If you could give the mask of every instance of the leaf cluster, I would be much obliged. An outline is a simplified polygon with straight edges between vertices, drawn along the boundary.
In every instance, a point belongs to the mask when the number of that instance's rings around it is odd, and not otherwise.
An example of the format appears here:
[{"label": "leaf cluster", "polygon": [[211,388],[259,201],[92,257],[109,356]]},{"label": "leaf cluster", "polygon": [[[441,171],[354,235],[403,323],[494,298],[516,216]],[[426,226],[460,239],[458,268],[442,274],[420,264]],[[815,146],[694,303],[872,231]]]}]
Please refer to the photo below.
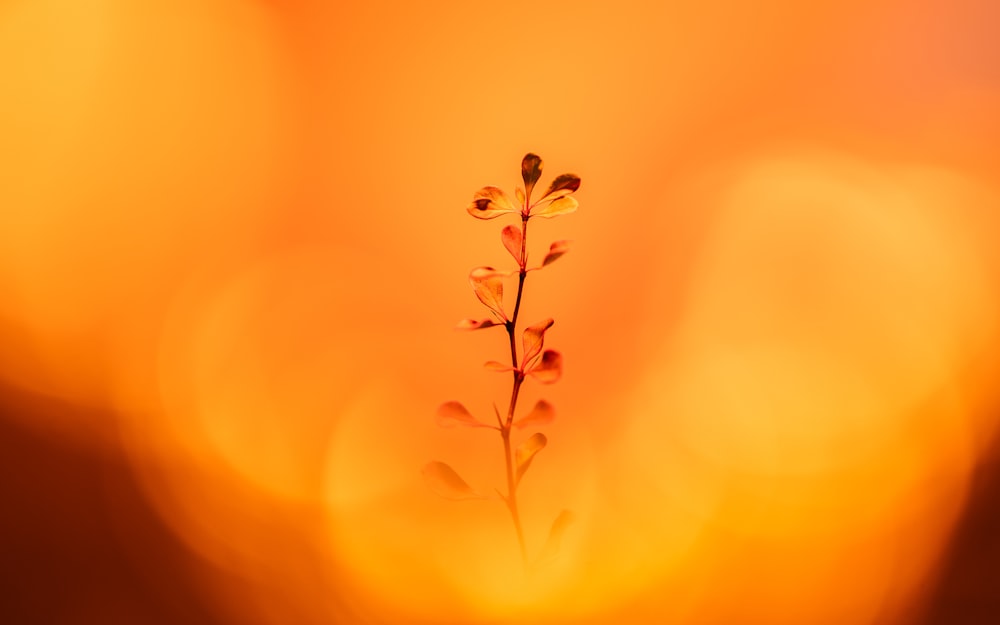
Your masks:
[{"label": "leaf cluster", "polygon": [[[542,269],[562,257],[569,249],[570,242],[564,240],[552,242],[540,265],[528,267],[527,236],[529,222],[532,217],[550,218],[574,212],[579,206],[573,195],[580,187],[580,178],[574,174],[563,174],[556,177],[536,201],[531,198],[543,171],[543,159],[529,152],[521,161],[521,175],[523,186],[516,187],[513,200],[496,186],[487,186],[476,191],[466,211],[475,218],[487,220],[510,214],[519,215],[521,224],[507,224],[501,231],[501,243],[517,264],[516,270],[504,271],[488,266],[476,267],[469,272],[469,281],[476,299],[489,311],[486,318],[460,320],[457,329],[476,330],[499,326],[505,328],[508,335],[511,364],[491,360],[483,366],[490,371],[513,374],[513,387],[510,405],[505,419],[494,403],[495,425],[477,418],[459,401],[444,402],[437,410],[437,423],[442,427],[483,428],[497,430],[503,439],[507,466],[508,492],[498,494],[510,510],[518,534],[522,555],[526,557],[516,500],[516,490],[538,453],[548,445],[548,438],[541,432],[532,433],[511,451],[510,442],[512,428],[538,427],[551,423],[555,417],[554,407],[544,399],[538,400],[531,410],[518,419],[514,418],[519,389],[527,378],[548,385],[559,380],[562,374],[563,358],[557,350],[545,349],[545,337],[555,320],[548,318],[527,327],[521,333],[521,358],[517,356],[515,335],[525,279],[528,273]],[[471,487],[449,464],[435,460],[424,467],[423,475],[430,488],[443,497],[456,500],[492,498]],[[573,516],[564,509],[555,520],[538,561],[544,560],[554,555],[561,537]],[[517,293],[513,309],[508,313],[504,300],[504,281],[517,275]]]}]

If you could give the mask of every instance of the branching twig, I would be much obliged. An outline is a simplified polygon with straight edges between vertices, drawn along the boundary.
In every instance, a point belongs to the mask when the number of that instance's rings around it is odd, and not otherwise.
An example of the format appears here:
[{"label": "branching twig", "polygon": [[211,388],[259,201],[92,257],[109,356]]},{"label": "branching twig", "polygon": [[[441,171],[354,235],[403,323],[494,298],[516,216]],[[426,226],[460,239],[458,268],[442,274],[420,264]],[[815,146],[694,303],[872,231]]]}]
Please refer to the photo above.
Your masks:
[{"label": "branching twig", "polygon": [[[522,225],[508,225],[501,231],[501,242],[518,264],[516,297],[512,313],[508,318],[503,305],[503,285],[505,277],[514,274],[501,272],[489,267],[477,267],[470,272],[470,282],[477,297],[490,311],[491,317],[483,320],[465,319],[457,327],[464,329],[479,329],[502,325],[507,332],[510,354],[510,367],[494,360],[484,366],[491,371],[512,372],[512,390],[506,417],[502,418],[494,402],[497,426],[488,425],[478,420],[459,402],[447,402],[438,408],[438,422],[443,426],[485,427],[498,430],[503,443],[507,486],[506,495],[497,491],[509,510],[516,533],[522,561],[528,567],[528,553],[518,506],[517,491],[521,479],[537,453],[547,445],[547,438],[541,433],[533,434],[514,449],[511,443],[512,429],[548,423],[554,418],[554,411],[548,402],[541,399],[527,415],[516,422],[514,418],[521,387],[529,376],[546,385],[558,381],[562,371],[562,355],[554,350],[543,350],[545,334],[555,321],[546,319],[525,329],[522,336],[522,352],[519,360],[516,338],[521,304],[527,273],[548,265],[568,251],[568,241],[553,242],[540,267],[527,268],[527,233],[529,220],[533,217],[549,218],[575,211],[578,203],[571,195],[579,188],[580,178],[573,174],[564,174],[556,178],[538,201],[531,203],[532,192],[542,172],[542,160],[530,152],[523,158],[521,170],[524,187],[516,189],[517,206],[498,187],[484,187],[477,192],[467,210],[476,218],[490,219],[507,214],[519,214]],[[424,474],[432,488],[442,495],[454,499],[483,498],[447,464],[433,461],[425,467]],[[551,556],[571,517],[565,509],[558,515],[539,558]]]}]

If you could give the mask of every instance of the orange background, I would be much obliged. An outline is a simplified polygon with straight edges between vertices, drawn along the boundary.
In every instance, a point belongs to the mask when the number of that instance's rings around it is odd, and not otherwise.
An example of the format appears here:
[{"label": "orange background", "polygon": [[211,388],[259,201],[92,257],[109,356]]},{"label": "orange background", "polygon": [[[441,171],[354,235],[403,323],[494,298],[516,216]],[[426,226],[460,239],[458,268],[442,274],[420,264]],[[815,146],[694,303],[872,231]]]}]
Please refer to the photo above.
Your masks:
[{"label": "orange background", "polygon": [[[999,609],[996,534],[978,529],[1000,517],[994,433],[998,422],[1000,167],[1000,6],[990,0],[540,3],[251,1],[6,0],[0,3],[0,350],[1,451],[0,606],[13,623],[503,623],[853,624],[976,623]],[[560,508],[576,513],[556,562],[530,581],[521,577],[510,519],[499,502],[448,502],[429,494],[419,475],[424,462],[444,459],[486,493],[503,484],[500,442],[487,431],[438,429],[436,405],[455,398],[485,419],[507,399],[509,377],[483,372],[479,363],[506,356],[503,331],[454,332],[454,322],[485,313],[466,286],[469,268],[510,264],[498,232],[510,219],[475,221],[464,210],[476,188],[492,183],[512,193],[528,150],[546,160],[542,186],[561,172],[581,175],[578,213],[530,225],[529,252],[538,259],[552,240],[573,239],[569,255],[527,279],[522,320],[557,319],[546,341],[565,355],[564,379],[552,387],[525,386],[521,407],[548,398],[559,415],[520,492],[529,549],[537,550]]]}]

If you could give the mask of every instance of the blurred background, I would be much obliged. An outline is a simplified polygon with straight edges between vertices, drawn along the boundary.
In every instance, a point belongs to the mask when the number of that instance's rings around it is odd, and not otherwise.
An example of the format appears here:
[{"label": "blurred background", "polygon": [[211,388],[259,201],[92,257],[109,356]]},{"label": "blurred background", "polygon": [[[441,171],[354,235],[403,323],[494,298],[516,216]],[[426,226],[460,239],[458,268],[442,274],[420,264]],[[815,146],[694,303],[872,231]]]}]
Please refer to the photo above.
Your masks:
[{"label": "blurred background", "polygon": [[[990,0],[406,3],[303,0],[2,0],[0,10],[0,612],[4,622],[23,624],[547,623],[957,625],[993,622],[1000,610],[1000,386],[1000,42],[1000,5]],[[531,150],[544,158],[543,185],[561,172],[581,175],[578,213],[532,224],[528,252],[538,260],[553,240],[572,239],[571,253],[527,279],[522,320],[556,319],[545,341],[565,357],[564,379],[552,386],[525,385],[521,406],[546,398],[559,414],[519,492],[529,551],[536,553],[561,508],[576,515],[553,562],[529,580],[522,575],[510,519],[498,501],[448,502],[428,492],[419,471],[430,460],[446,461],[483,493],[503,485],[501,444],[490,430],[439,429],[433,419],[438,404],[457,399],[483,420],[506,401],[510,381],[479,366],[506,353],[503,331],[455,332],[457,320],[485,315],[466,284],[471,267],[511,265],[498,236],[507,220],[477,221],[464,212],[474,190],[489,183],[513,192],[522,155]]]}]

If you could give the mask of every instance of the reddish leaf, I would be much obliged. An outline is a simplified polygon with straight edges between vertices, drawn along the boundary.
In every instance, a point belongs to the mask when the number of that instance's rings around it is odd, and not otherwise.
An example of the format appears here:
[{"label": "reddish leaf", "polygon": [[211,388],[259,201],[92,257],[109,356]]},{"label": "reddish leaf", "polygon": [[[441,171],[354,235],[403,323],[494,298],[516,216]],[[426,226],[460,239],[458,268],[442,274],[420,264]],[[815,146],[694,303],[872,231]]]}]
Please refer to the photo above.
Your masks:
[{"label": "reddish leaf", "polygon": [[514,367],[495,361],[489,361],[484,364],[484,367],[488,370],[498,372],[506,372],[515,371]]},{"label": "reddish leaf", "polygon": [[581,181],[579,177],[574,174],[562,174],[553,181],[543,197],[537,202],[553,201],[565,196],[573,193],[579,188]]},{"label": "reddish leaf", "polygon": [[555,261],[567,252],[569,248],[570,241],[564,240],[553,242],[550,246],[550,248],[543,261],[542,266],[545,266]]},{"label": "reddish leaf", "polygon": [[495,270],[491,267],[477,267],[470,272],[469,279],[477,298],[500,319],[506,321],[506,316],[503,310],[502,300],[503,290],[503,273]]},{"label": "reddish leaf", "polygon": [[549,203],[534,206],[530,212],[531,216],[550,218],[556,216],[573,212],[577,209],[578,203],[576,199],[569,195],[559,198]]},{"label": "reddish leaf", "polygon": [[560,378],[562,371],[562,358],[560,353],[554,350],[546,350],[542,355],[541,361],[532,369],[528,373],[532,375],[541,383],[550,384],[555,382]]},{"label": "reddish leaf", "polygon": [[454,401],[449,401],[439,407],[437,411],[437,425],[449,428],[457,426],[496,428],[478,421],[460,402]]},{"label": "reddish leaf", "polygon": [[520,227],[515,225],[506,225],[501,233],[502,237],[502,241],[505,247],[519,265],[521,261],[520,257],[522,242],[522,231]]},{"label": "reddish leaf", "polygon": [[542,159],[538,156],[532,153],[528,153],[523,157],[521,167],[526,197],[530,199],[533,188],[535,184],[541,176],[543,165]]},{"label": "reddish leaf", "polygon": [[515,452],[516,470],[516,481],[519,483],[523,475],[529,467],[535,455],[547,445],[547,439],[544,434],[536,433],[530,437],[518,446]]},{"label": "reddish leaf", "polygon": [[526,370],[532,366],[533,362],[541,352],[543,345],[545,332],[554,324],[554,320],[550,318],[526,328],[523,333],[523,352],[522,367]]},{"label": "reddish leaf", "polygon": [[575,518],[573,514],[568,510],[563,509],[559,514],[552,524],[548,537],[535,563],[536,567],[547,563],[553,559],[558,553],[563,536],[570,525],[574,522]]},{"label": "reddish leaf", "polygon": [[552,422],[555,417],[555,411],[552,405],[548,402],[544,400],[539,400],[528,414],[519,420],[513,423],[514,427],[523,428],[529,426],[535,426],[544,425]]},{"label": "reddish leaf", "polygon": [[506,213],[518,212],[520,210],[514,206],[501,189],[491,186],[487,186],[476,192],[472,201],[466,210],[473,216],[480,219],[491,219]]},{"label": "reddish leaf", "polygon": [[439,461],[433,461],[424,466],[422,474],[429,488],[437,494],[443,497],[456,500],[467,499],[479,499],[485,497],[476,492],[447,464]]},{"label": "reddish leaf", "polygon": [[473,330],[496,326],[502,326],[503,324],[491,319],[478,320],[470,319],[465,319],[456,324],[456,329],[469,330]]}]

